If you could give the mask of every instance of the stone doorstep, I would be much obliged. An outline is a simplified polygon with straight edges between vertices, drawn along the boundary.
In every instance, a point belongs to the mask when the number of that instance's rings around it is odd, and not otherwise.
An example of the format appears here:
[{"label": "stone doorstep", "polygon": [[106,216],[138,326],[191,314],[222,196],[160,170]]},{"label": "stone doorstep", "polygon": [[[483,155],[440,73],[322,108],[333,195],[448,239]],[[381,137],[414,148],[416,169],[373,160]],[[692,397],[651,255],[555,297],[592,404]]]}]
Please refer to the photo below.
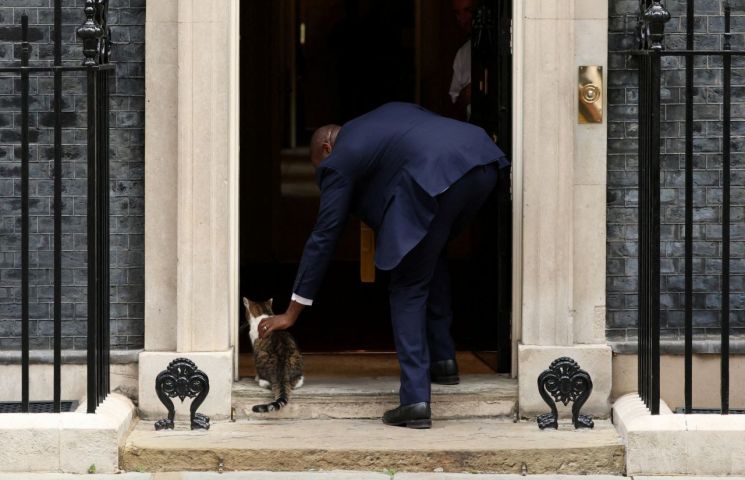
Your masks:
[{"label": "stone doorstep", "polygon": [[[272,401],[272,394],[267,390],[259,387],[253,379],[244,379],[233,384],[232,401],[238,419],[264,419],[268,418],[303,419],[325,418],[348,419],[378,419],[385,410],[398,405],[398,395],[399,381],[397,377],[346,378],[334,377],[315,377],[306,380],[304,386],[292,392],[289,404],[280,411],[267,414],[256,414],[251,406]],[[433,385],[432,398],[433,417],[441,419],[466,418],[498,418],[511,421],[516,414],[517,392],[517,380],[505,376],[489,374],[462,375],[460,384],[452,386]]]},{"label": "stone doorstep", "polygon": [[[475,480],[588,480],[587,476],[571,475],[534,475],[526,477],[512,474],[478,474],[438,473],[396,473],[392,475],[380,472],[349,471],[287,472],[245,471],[247,472],[174,472],[150,474],[146,473],[126,473],[102,475],[96,475],[92,480]],[[25,474],[22,480],[91,480],[91,476],[85,475],[53,474]],[[620,476],[593,475],[590,480],[629,480]],[[8,475],[0,474],[0,480],[19,480],[18,474]],[[682,480],[678,478],[655,478],[645,480]],[[687,478],[685,480],[722,480],[715,478],[697,479]],[[745,480],[744,478],[729,478],[726,480]],[[639,476],[634,480],[643,480]]]},{"label": "stone doorstep", "polygon": [[[91,480],[475,480],[531,480],[588,480],[587,476],[567,475],[537,475],[525,477],[519,475],[501,474],[488,474],[428,473],[393,473],[393,475],[381,472],[348,471],[284,472],[248,471],[244,472],[175,472],[151,474],[147,473],[127,473],[104,475],[97,475]],[[22,480],[90,480],[89,475],[45,474],[26,474]],[[629,480],[619,476],[593,475],[590,480]],[[18,476],[6,476],[0,473],[0,480],[19,480]],[[648,479],[651,480],[682,480],[678,479]],[[735,478],[726,480],[745,480]],[[722,480],[720,479],[700,479],[704,480]]]},{"label": "stone doorstep", "polygon": [[[94,464],[98,473],[110,473],[118,471],[118,449],[133,424],[135,408],[130,399],[118,394],[110,394],[98,408],[95,414],[87,414],[80,411],[57,414],[3,414],[0,426],[0,472],[58,472],[85,473]],[[85,405],[85,399],[80,404]]]},{"label": "stone doorstep", "polygon": [[741,454],[745,449],[745,415],[691,414],[674,414],[662,400],[660,407],[660,415],[652,415],[636,393],[621,396],[613,405],[613,420],[619,432],[625,440],[627,469],[628,475],[745,475],[745,458]]},{"label": "stone doorstep", "polygon": [[[356,471],[282,472],[247,471],[243,472],[229,472],[221,473],[213,472],[139,473],[127,473],[96,475],[94,480],[475,480],[588,480],[588,476],[578,475],[534,475],[524,476],[512,474],[479,474],[445,473],[396,473],[392,476],[385,473]],[[87,480],[92,478],[88,475],[54,474],[24,474],[23,480]],[[635,476],[632,480],[722,480],[722,477],[678,476]],[[593,475],[589,480],[626,480],[633,478],[614,475]],[[19,480],[18,474],[0,474],[0,480]],[[727,477],[727,480],[745,480],[745,477]]]},{"label": "stone doorstep", "polygon": [[435,420],[431,430],[415,430],[385,426],[378,420],[302,420],[268,419],[261,421],[217,422],[207,431],[190,431],[186,422],[178,422],[176,430],[155,432],[152,422],[140,421],[121,450],[120,467],[127,471],[216,471],[221,463],[226,471],[265,470],[269,471],[348,470],[414,472],[432,472],[438,469],[447,472],[521,473],[524,464],[529,474],[622,474],[624,470],[624,445],[610,421],[598,420],[594,430],[575,430],[563,421],[559,430],[540,430],[534,422],[507,422],[487,419]]}]

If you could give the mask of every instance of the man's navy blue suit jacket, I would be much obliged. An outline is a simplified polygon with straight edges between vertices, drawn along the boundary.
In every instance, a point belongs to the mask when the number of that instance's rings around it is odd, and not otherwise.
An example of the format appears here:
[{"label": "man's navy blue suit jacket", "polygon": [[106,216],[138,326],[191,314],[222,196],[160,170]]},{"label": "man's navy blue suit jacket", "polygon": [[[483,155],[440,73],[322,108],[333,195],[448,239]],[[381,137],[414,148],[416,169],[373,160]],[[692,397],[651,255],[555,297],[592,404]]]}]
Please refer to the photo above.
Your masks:
[{"label": "man's navy blue suit jacket", "polygon": [[316,169],[316,178],[321,191],[321,200],[316,224],[305,246],[292,292],[306,299],[313,299],[319,288],[349,214],[354,213],[376,232],[375,263],[379,269],[392,270],[425,235],[438,207],[436,196],[446,190],[472,168],[496,162],[502,167],[510,165],[504,154],[480,127],[440,116],[414,104],[396,102],[386,104],[343,125],[338,135],[331,154]]}]

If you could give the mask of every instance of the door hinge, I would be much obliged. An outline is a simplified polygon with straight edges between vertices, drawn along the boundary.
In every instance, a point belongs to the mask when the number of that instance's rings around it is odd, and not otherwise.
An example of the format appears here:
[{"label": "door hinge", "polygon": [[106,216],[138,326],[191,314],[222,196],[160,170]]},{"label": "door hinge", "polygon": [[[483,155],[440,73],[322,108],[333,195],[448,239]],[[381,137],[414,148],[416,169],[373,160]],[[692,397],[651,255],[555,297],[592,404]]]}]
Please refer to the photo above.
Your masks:
[{"label": "door hinge", "polygon": [[513,199],[513,170],[514,169],[510,168],[509,191],[510,197],[510,201],[514,200]]},{"label": "door hinge", "polygon": [[510,35],[510,54],[513,55],[513,19],[510,19],[510,27],[509,31]]}]

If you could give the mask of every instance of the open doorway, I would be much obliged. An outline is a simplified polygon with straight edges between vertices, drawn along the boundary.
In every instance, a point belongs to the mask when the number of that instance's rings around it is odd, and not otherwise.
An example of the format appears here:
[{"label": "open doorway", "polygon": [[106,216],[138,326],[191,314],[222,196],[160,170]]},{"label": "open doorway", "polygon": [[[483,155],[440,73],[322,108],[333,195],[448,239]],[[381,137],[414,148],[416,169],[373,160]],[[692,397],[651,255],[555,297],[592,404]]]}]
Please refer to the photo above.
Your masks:
[{"label": "open doorway", "polygon": [[[511,104],[510,1],[484,0],[470,35],[458,29],[449,0],[258,0],[241,3],[241,63],[240,294],[258,300],[274,297],[276,312],[286,308],[303,246],[314,225],[319,198],[307,146],[316,127],[329,123],[343,123],[388,101],[415,102],[434,112],[448,116],[460,116],[449,95],[453,60],[459,48],[470,37],[472,42],[472,103],[469,121],[483,126],[509,156],[511,148]],[[474,224],[449,246],[454,311],[453,334],[460,357],[475,358],[493,371],[510,372],[511,246],[511,202],[505,186],[487,204]],[[292,331],[304,353],[394,352],[389,312],[386,272],[378,271],[374,283],[360,282],[360,222],[350,217],[314,307],[305,310]],[[247,335],[239,339],[241,354],[251,352]],[[241,372],[250,370],[250,355],[241,356]],[[508,174],[500,181],[509,182]]]}]

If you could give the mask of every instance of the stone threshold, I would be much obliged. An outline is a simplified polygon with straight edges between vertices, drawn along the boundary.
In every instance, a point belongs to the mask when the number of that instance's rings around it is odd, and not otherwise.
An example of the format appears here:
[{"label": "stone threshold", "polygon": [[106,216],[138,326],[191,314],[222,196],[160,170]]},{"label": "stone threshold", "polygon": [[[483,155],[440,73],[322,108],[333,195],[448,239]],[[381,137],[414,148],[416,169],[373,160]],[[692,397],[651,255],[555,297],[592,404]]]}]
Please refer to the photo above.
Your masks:
[{"label": "stone threshold", "polygon": [[[588,480],[587,476],[571,475],[533,475],[525,476],[505,474],[487,474],[425,473],[373,472],[356,471],[280,472],[252,471],[243,472],[198,472],[148,473],[128,473],[101,475],[96,475],[94,480],[474,480],[523,480],[532,478],[536,480]],[[91,480],[90,475],[46,474],[28,474],[23,480]],[[594,475],[590,480],[630,480],[625,477],[618,476]],[[7,476],[0,473],[0,480],[18,480],[17,476]],[[745,480],[735,478],[727,480]],[[668,480],[666,479],[652,479],[656,480]]]},{"label": "stone threshold", "polygon": [[120,465],[124,470],[153,472],[265,470],[269,471],[348,470],[411,472],[448,472],[534,474],[622,474],[624,470],[624,446],[610,421],[598,420],[593,430],[574,430],[567,422],[562,422],[559,430],[540,430],[534,422],[507,422],[489,419],[443,420],[435,418],[431,430],[415,430],[385,426],[378,420],[292,420],[274,419],[214,423],[209,431],[190,431],[186,422],[180,422],[174,431],[155,431],[152,422],[140,422],[129,437],[121,451]]},{"label": "stone threshold", "polygon": [[[363,377],[308,376],[303,387],[293,391],[288,405],[280,411],[267,414],[257,414],[252,411],[252,406],[261,403],[266,403],[272,400],[271,392],[258,386],[253,379],[243,379],[233,385],[232,400],[237,419],[293,418],[298,419],[337,418],[379,419],[383,412],[398,405],[399,378],[391,376]],[[459,385],[432,385],[433,416],[441,419],[464,418],[496,418],[511,421],[515,418],[517,407],[517,380],[506,375],[488,374],[462,374]]]},{"label": "stone threshold", "polygon": [[[376,472],[352,471],[322,471],[288,472],[245,471],[243,472],[198,472],[136,473],[130,472],[115,474],[96,475],[94,480],[474,480],[523,480],[527,479],[542,480],[588,480],[588,476],[578,475],[541,475],[489,474],[443,473],[438,472],[424,473]],[[642,476],[626,477],[618,475],[593,475],[590,480],[722,480],[721,477],[701,476]],[[59,474],[24,474],[24,480],[89,480],[91,475]],[[18,480],[18,474],[0,474],[0,480]],[[745,480],[745,477],[727,477],[727,480]]]},{"label": "stone threshold", "polygon": [[695,414],[675,414],[661,399],[659,416],[651,414],[636,392],[621,397],[613,404],[613,421],[626,443],[626,468],[629,475],[745,475],[745,457],[741,454],[745,449],[745,415]]}]

